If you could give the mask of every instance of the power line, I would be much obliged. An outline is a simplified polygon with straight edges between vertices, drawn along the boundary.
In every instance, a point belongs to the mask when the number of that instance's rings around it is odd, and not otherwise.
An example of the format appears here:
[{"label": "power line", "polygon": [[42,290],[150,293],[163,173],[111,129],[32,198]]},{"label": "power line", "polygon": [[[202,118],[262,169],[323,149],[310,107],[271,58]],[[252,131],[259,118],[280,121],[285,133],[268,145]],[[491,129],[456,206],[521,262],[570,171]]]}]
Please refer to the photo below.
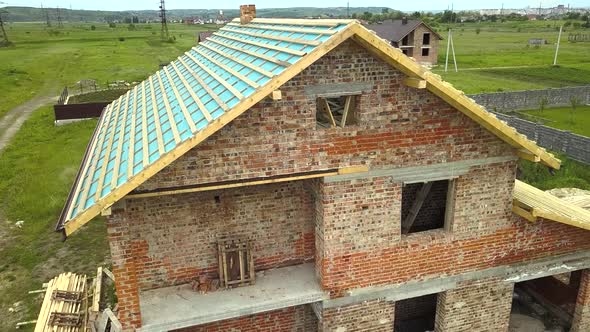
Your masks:
[{"label": "power line", "polygon": [[160,0],[160,6],[161,28],[161,39],[164,41],[168,41],[170,37],[169,36],[169,31],[168,31],[166,15],[165,2],[164,0]]}]

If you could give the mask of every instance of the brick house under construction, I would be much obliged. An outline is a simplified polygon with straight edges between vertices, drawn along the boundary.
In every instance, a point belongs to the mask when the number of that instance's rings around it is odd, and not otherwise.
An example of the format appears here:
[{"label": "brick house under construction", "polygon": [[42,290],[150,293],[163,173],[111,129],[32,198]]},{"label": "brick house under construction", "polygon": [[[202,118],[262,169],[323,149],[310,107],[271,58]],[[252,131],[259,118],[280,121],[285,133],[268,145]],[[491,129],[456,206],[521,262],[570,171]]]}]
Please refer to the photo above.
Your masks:
[{"label": "brick house under construction", "polygon": [[[452,87],[354,20],[312,20],[256,19],[244,12],[241,20],[235,20],[109,105],[100,119],[57,227],[67,237],[98,214],[106,215],[119,308],[118,315],[126,331],[392,331],[419,312],[435,331],[507,331],[514,284],[570,272],[569,281],[558,286],[573,293],[571,331],[590,331],[590,214],[515,179],[518,157],[535,161],[557,169],[561,162]],[[219,281],[220,289],[192,290],[195,279],[207,286]]]}]

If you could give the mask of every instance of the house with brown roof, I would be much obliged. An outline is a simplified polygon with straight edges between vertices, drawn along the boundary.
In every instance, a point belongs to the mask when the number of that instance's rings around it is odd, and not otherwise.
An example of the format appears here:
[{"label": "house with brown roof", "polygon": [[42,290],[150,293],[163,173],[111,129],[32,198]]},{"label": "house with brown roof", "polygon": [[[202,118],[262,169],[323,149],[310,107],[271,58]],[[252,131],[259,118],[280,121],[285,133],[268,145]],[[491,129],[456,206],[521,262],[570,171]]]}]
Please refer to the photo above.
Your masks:
[{"label": "house with brown roof", "polygon": [[391,45],[400,49],[406,55],[413,58],[419,63],[429,65],[433,65],[437,64],[438,55],[439,41],[443,39],[438,33],[421,20],[409,20],[405,17],[400,20],[387,20],[382,22],[366,25],[367,29],[375,31],[380,37],[391,42]]},{"label": "house with brown roof", "polygon": [[560,161],[450,85],[355,20],[256,19],[254,7],[243,7],[241,18],[231,22],[106,107],[93,134],[56,229],[68,238],[99,214],[105,215],[118,300],[117,313],[125,331],[393,331],[418,322],[422,331],[508,331],[514,291],[535,280],[552,281],[555,294],[563,294],[573,331],[590,331],[590,213],[515,179],[518,159],[526,159],[559,170]]}]

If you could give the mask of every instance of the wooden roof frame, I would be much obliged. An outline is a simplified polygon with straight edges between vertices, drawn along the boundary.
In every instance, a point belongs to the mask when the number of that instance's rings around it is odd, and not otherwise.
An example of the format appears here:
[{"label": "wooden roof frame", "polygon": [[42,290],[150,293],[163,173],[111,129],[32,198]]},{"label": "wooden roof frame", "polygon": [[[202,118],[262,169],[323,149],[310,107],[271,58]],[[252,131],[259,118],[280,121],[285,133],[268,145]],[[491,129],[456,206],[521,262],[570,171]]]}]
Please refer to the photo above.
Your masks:
[{"label": "wooden roof frame", "polygon": [[254,19],[251,23],[261,23],[313,25],[341,23],[345,22],[346,26],[335,33],[328,39],[280,73],[261,86],[248,98],[243,98],[232,108],[207,125],[203,129],[184,141],[136,174],[131,176],[122,184],[71,219],[66,221],[63,213],[55,230],[62,232],[67,237],[100,213],[114,204],[157,173],[262,100],[326,54],[347,40],[352,39],[389,64],[409,76],[425,80],[427,89],[518,150],[523,150],[537,157],[541,163],[556,169],[560,167],[560,161],[552,155],[500,120],[451,85],[441,80],[440,76],[433,74],[392,46],[386,41],[364,27],[357,20],[344,20],[324,21],[308,20]]}]

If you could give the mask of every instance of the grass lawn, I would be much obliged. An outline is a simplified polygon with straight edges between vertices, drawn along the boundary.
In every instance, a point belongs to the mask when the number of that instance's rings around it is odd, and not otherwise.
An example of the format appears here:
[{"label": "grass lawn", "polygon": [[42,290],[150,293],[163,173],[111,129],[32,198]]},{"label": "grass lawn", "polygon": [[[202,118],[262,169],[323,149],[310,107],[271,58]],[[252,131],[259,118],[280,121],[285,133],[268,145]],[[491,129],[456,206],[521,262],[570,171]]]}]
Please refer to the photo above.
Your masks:
[{"label": "grass lawn", "polygon": [[544,109],[543,111],[535,110],[524,111],[523,113],[533,115],[536,119],[540,118],[546,120],[544,124],[551,127],[564,130],[567,130],[580,135],[590,137],[590,106],[582,105],[584,106],[577,106],[575,111],[572,112],[572,107],[561,107]]},{"label": "grass lawn", "polygon": [[[439,32],[445,39],[440,42],[438,65],[434,71],[466,93],[495,92],[500,91],[530,89],[540,89],[550,87],[559,87],[575,85],[590,84],[590,43],[571,43],[566,40],[569,33],[590,33],[590,29],[580,29],[576,30],[571,27],[565,29],[562,35],[557,67],[552,67],[559,26],[565,21],[527,21],[523,22],[470,23],[453,25],[453,38],[459,71],[457,74],[452,70],[444,72],[447,32],[445,24],[438,27]],[[537,46],[528,46],[529,38],[542,38],[547,40],[548,44]],[[449,61],[449,68],[452,69],[452,57]]]},{"label": "grass lawn", "polygon": [[105,90],[87,93],[71,96],[68,101],[68,104],[91,103],[106,102],[110,102],[116,99],[129,90],[119,89],[113,89],[111,90]]},{"label": "grass lawn", "polygon": [[555,188],[568,188],[573,187],[588,190],[590,190],[590,166],[571,160],[561,154],[557,157],[563,161],[560,169],[551,174],[547,166],[523,160],[519,160],[519,167],[521,171],[521,180],[543,190],[547,190]]},{"label": "grass lawn", "polygon": [[[0,199],[1,204],[0,223],[0,296],[0,310],[3,314],[0,324],[0,331],[14,331],[16,322],[36,319],[41,301],[39,294],[28,296],[27,291],[41,288],[42,284],[62,271],[73,271],[82,273],[95,274],[97,265],[108,263],[109,255],[105,224],[100,219],[90,223],[82,230],[62,244],[60,234],[52,231],[74,179],[89,139],[96,124],[95,119],[59,127],[53,126],[53,116],[51,107],[44,107],[33,114],[0,156]],[[11,314],[8,309],[19,301],[23,301],[19,311]],[[17,220],[24,220],[23,228],[18,228],[14,225]],[[29,326],[25,331],[33,328]]]}]

